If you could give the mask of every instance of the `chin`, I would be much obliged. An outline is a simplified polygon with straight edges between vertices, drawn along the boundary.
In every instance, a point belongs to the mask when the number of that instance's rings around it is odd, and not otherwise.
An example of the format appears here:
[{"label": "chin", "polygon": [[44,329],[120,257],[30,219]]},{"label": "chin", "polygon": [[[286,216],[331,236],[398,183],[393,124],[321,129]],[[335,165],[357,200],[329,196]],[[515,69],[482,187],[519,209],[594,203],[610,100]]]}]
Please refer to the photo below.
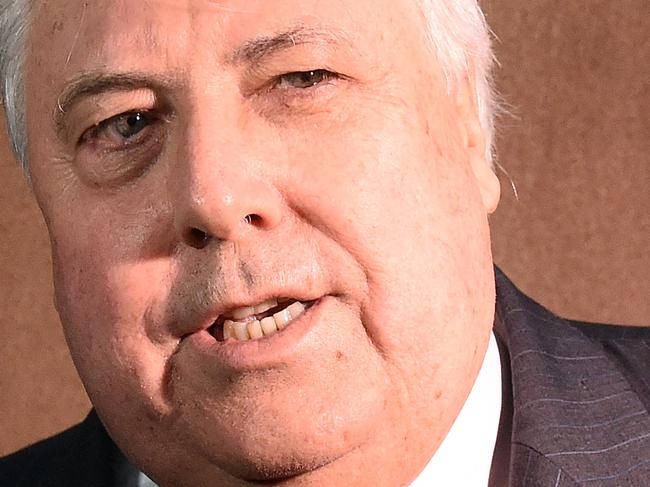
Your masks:
[{"label": "chin", "polygon": [[349,452],[332,452],[331,448],[324,446],[316,451],[307,452],[303,451],[299,452],[279,451],[269,454],[260,455],[252,452],[242,452],[238,455],[226,460],[226,462],[217,466],[232,476],[245,481],[259,481],[288,483],[304,479],[316,473],[321,469],[344,457]]},{"label": "chin", "polygon": [[343,419],[344,412],[339,411],[314,419],[313,411],[307,412],[298,403],[295,410],[287,411],[267,406],[235,416],[226,421],[213,411],[205,411],[205,415],[191,417],[184,415],[175,426],[177,438],[184,432],[184,444],[188,457],[205,458],[207,462],[235,478],[251,481],[286,481],[311,474],[345,457],[372,438],[374,422],[372,418]]}]

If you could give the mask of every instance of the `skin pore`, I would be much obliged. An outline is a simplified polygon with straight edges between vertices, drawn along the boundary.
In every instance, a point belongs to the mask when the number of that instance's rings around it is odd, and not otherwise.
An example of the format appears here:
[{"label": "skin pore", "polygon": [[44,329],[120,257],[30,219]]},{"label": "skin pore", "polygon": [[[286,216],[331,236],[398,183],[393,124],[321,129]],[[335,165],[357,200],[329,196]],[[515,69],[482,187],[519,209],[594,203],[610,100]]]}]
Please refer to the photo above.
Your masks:
[{"label": "skin pore", "polygon": [[[446,434],[470,390],[484,356],[494,314],[494,285],[487,216],[498,205],[499,185],[484,158],[484,140],[477,120],[471,79],[449,95],[426,40],[424,22],[412,0],[305,0],[154,0],[146,1],[35,1],[26,62],[27,120],[33,188],[46,220],[52,244],[57,305],[71,353],[91,399],[112,437],[129,458],[162,486],[254,485],[263,479],[274,485],[406,485],[419,473]],[[263,366],[237,367],[200,347],[201,325],[215,309],[231,308],[269,296],[319,299],[303,337]]]}]

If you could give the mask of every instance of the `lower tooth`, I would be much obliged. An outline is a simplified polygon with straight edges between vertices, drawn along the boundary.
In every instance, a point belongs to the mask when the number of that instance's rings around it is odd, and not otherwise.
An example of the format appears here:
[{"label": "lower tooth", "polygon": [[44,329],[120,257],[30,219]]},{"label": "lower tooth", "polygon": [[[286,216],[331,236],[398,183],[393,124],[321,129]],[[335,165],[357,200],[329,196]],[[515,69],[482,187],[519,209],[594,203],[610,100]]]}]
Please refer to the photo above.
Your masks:
[{"label": "lower tooth", "polygon": [[236,338],[241,341],[249,339],[249,335],[247,327],[247,323],[237,322],[233,322],[234,333]]},{"label": "lower tooth", "polygon": [[263,334],[261,326],[259,321],[257,320],[253,320],[255,321],[248,322],[247,325],[247,330],[249,335],[251,339],[255,339],[262,338]]},{"label": "lower tooth", "polygon": [[260,324],[263,332],[265,336],[269,336],[277,332],[277,329],[275,321],[273,317],[269,317],[262,319]]},{"label": "lower tooth", "polygon": [[296,301],[289,306],[283,310],[273,315],[278,330],[281,330],[285,328],[289,322],[297,318],[305,310],[305,306],[300,302]]},{"label": "lower tooth", "polygon": [[305,307],[302,302],[297,301],[292,304],[287,308],[290,314],[290,319],[293,320],[297,318],[304,312],[306,308]]},{"label": "lower tooth", "polygon": [[229,320],[225,320],[223,328],[223,333],[224,339],[233,338],[242,341],[253,339],[258,339],[263,337],[272,335],[278,331],[284,329],[292,321],[299,317],[306,309],[302,302],[296,301],[283,310],[269,317],[262,319],[261,322],[257,320],[246,322],[240,322]]},{"label": "lower tooth", "polygon": [[225,340],[229,338],[236,338],[235,332],[234,329],[234,322],[230,320],[225,320],[223,327],[223,331],[224,339]]},{"label": "lower tooth", "polygon": [[273,318],[276,324],[278,330],[283,330],[287,325],[290,320],[289,312],[288,307],[278,312],[273,315]]}]

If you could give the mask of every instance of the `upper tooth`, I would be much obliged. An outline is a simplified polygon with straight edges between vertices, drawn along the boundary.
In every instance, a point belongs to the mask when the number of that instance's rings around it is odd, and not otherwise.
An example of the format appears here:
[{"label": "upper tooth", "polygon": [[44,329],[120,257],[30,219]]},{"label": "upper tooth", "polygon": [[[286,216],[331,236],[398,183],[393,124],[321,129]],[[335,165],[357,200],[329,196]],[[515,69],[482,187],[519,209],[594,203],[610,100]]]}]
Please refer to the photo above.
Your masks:
[{"label": "upper tooth", "polygon": [[255,313],[262,313],[272,308],[277,306],[278,304],[277,300],[273,299],[269,300],[255,306]]},{"label": "upper tooth", "polygon": [[230,313],[230,317],[233,320],[241,320],[245,318],[250,317],[256,314],[262,313],[278,305],[278,301],[275,299],[270,299],[255,306],[244,307],[238,308],[234,310]]},{"label": "upper tooth", "polygon": [[255,308],[253,307],[241,307],[243,308],[238,308],[232,311],[231,316],[234,320],[240,320],[247,317],[252,315],[255,314]]}]

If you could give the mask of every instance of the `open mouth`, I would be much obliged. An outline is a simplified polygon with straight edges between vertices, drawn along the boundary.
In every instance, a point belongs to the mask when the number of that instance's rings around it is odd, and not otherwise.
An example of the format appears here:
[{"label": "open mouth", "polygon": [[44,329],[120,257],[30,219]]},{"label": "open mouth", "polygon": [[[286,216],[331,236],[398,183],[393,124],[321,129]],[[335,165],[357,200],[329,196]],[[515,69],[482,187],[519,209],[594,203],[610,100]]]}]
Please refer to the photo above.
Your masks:
[{"label": "open mouth", "polygon": [[288,326],[315,303],[315,301],[302,302],[291,298],[278,298],[268,300],[253,307],[239,308],[219,317],[209,330],[210,334],[218,341],[225,341],[229,339],[240,341],[256,340],[271,336],[284,329]]}]

